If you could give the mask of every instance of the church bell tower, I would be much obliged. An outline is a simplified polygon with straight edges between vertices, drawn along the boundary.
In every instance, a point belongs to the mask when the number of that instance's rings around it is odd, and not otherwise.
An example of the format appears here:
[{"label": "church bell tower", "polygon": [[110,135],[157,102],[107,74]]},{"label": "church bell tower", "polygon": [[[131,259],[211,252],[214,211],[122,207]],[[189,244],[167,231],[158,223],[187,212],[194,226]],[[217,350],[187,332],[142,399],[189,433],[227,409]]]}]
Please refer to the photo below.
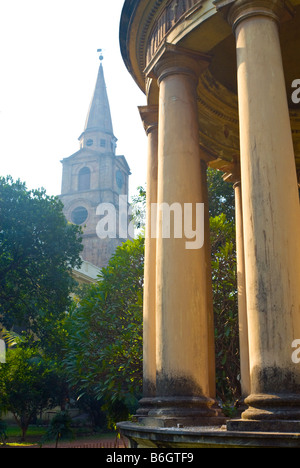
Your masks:
[{"label": "church bell tower", "polygon": [[[103,69],[103,57],[101,53],[99,68],[95,88],[89,108],[83,133],[79,136],[80,149],[74,154],[62,160],[63,171],[62,176],[62,185],[60,198],[64,206],[64,213],[68,221],[83,227],[83,246],[82,259],[100,268],[105,267],[118,245],[128,239],[124,235],[124,229],[119,229],[118,219],[126,214],[125,226],[128,226],[128,209],[124,211],[124,200],[128,208],[128,183],[130,170],[125,157],[116,155],[116,147],[117,139],[114,134],[109,103]],[[113,219],[117,224],[114,235],[108,232],[106,237],[99,234],[99,222],[103,221],[107,212],[104,208],[115,211],[115,215]],[[120,216],[120,199],[122,204],[122,212]],[[124,227],[124,218],[122,223]]]}]

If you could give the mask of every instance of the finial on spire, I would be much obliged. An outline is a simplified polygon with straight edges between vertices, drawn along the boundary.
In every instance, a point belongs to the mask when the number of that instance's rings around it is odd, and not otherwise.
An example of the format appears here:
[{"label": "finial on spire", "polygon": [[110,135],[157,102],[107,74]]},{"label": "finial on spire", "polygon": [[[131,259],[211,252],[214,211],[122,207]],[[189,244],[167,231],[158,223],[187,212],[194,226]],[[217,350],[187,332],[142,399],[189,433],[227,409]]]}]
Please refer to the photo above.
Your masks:
[{"label": "finial on spire", "polygon": [[100,53],[99,60],[102,62],[104,58],[103,55],[102,51],[104,50],[102,49],[97,49],[97,52]]}]

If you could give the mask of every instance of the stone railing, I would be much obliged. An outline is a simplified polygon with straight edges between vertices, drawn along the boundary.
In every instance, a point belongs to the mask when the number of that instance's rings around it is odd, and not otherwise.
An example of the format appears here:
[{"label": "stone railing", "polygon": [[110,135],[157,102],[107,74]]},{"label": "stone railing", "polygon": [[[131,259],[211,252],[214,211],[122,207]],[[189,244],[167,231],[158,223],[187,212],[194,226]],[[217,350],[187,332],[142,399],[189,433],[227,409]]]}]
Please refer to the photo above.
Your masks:
[{"label": "stone railing", "polygon": [[148,64],[169,31],[188,13],[190,14],[192,11],[197,9],[202,6],[205,0],[171,0],[166,7],[157,20],[148,40],[147,54],[146,63]]}]

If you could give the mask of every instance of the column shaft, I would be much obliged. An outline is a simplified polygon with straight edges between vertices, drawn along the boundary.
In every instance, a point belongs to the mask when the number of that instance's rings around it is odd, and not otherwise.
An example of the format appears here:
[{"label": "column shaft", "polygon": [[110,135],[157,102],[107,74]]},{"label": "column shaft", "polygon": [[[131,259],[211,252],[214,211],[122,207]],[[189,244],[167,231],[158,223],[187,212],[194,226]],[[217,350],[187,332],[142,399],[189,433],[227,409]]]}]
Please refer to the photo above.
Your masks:
[{"label": "column shaft", "polygon": [[299,397],[300,383],[300,367],[291,361],[292,341],[300,336],[300,222],[294,154],[277,23],[278,15],[284,2],[278,1],[267,2],[238,0],[232,8],[230,15],[235,28],[237,51],[241,162],[247,300],[250,356],[251,396],[245,401],[251,406],[243,415],[243,419],[300,419]]},{"label": "column shaft", "polygon": [[[157,219],[158,233],[156,248],[156,361],[157,373],[156,380],[157,408],[148,414],[164,419],[164,425],[172,425],[176,422],[182,422],[186,424],[207,424],[216,422],[219,411],[214,407],[213,368],[214,360],[212,356],[213,315],[211,296],[208,291],[211,278],[208,277],[210,259],[207,255],[208,249],[204,248],[200,238],[204,228],[204,220],[203,211],[197,209],[207,202],[207,189],[204,180],[203,165],[200,158],[199,142],[197,98],[196,93],[199,69],[199,62],[184,55],[167,53],[159,61],[154,70],[159,81],[159,134],[158,157],[158,215]],[[193,223],[188,227],[194,231],[193,239],[186,233],[187,212],[184,210],[187,204],[193,208]],[[170,224],[170,235],[164,235],[165,229]]]},{"label": "column shaft", "polygon": [[[157,365],[158,391],[160,396],[184,396],[209,395],[207,324],[206,277],[205,271],[201,266],[206,264],[202,249],[194,250],[186,250],[186,238],[163,238],[160,233],[157,244]],[[201,170],[198,146],[197,119],[194,79],[186,75],[169,75],[160,83],[159,178],[158,204],[166,203],[171,207],[175,202],[180,205],[182,215],[185,202],[195,205],[203,200],[202,188],[200,184],[200,177]],[[162,232],[162,211],[159,211],[158,224]]]},{"label": "column shaft", "polygon": [[143,397],[147,398],[155,396],[156,382],[156,238],[153,234],[152,222],[151,209],[152,205],[157,203],[157,175],[158,169],[157,165],[158,147],[158,111],[156,106],[140,107],[140,111],[148,138],[147,184],[146,191],[146,218],[145,253],[144,280],[143,319]]},{"label": "column shaft", "polygon": [[240,181],[234,184],[235,198],[235,212],[236,234],[236,248],[237,270],[238,305],[239,327],[240,359],[241,389],[242,398],[244,398],[250,394],[250,382],[249,359],[248,327],[246,291],[245,270],[244,244],[243,221],[241,186]]},{"label": "column shaft", "polygon": [[216,393],[216,385],[215,340],[214,314],[213,307],[212,271],[211,254],[210,228],[209,201],[207,178],[207,166],[205,153],[202,150],[200,151],[201,165],[200,177],[202,202],[204,205],[204,244],[202,248],[205,261],[201,268],[205,267],[206,271],[205,275],[206,279],[206,290],[205,294],[207,303],[208,337],[208,358],[209,360],[208,365],[209,395],[215,399]]}]

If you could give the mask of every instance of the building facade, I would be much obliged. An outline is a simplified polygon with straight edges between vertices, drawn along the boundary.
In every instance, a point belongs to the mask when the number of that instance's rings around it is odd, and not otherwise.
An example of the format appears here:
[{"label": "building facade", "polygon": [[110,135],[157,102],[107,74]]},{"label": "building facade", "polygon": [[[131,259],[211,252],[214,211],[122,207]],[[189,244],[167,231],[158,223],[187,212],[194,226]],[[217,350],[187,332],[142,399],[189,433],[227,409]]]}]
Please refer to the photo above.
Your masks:
[{"label": "building facade", "polygon": [[[246,408],[240,420],[227,422],[227,435],[238,430],[237,441],[248,431],[300,432],[300,365],[291,357],[300,337],[300,219],[298,188],[300,175],[300,0],[126,0],[122,10],[120,33],[121,52],[128,70],[147,98],[147,105],[140,108],[141,117],[148,136],[147,231],[145,261],[144,332],[144,395],[139,412],[139,421],[147,426],[197,426],[221,424],[221,414],[216,402],[215,387],[213,304],[211,283],[208,208],[206,170],[209,165],[222,171],[225,179],[232,183],[236,198],[236,224],[242,390]],[[158,234],[156,240],[150,235],[152,218],[149,214],[152,204],[204,204],[204,222],[205,240],[202,248],[187,251],[185,238],[161,236],[163,221],[161,213],[157,213]],[[127,426],[126,435],[149,439],[151,431],[130,432]],[[156,432],[153,441],[165,436]],[[252,444],[258,443],[254,436]]]},{"label": "building facade", "polygon": [[[100,268],[106,265],[117,246],[127,239],[124,233],[126,229],[119,230],[120,196],[127,209],[123,208],[122,212],[124,227],[128,226],[128,208],[127,204],[130,169],[124,156],[116,156],[116,149],[117,139],[114,135],[109,102],[107,93],[101,56],[99,69],[95,88],[87,116],[83,133],[79,136],[80,149],[74,154],[62,160],[63,171],[62,176],[62,185],[60,198],[64,205],[64,211],[66,218],[71,222],[83,227],[83,246],[82,259]],[[109,209],[114,210],[115,216],[110,222],[115,223],[114,230],[110,231],[111,227],[105,223],[105,218]]]}]

